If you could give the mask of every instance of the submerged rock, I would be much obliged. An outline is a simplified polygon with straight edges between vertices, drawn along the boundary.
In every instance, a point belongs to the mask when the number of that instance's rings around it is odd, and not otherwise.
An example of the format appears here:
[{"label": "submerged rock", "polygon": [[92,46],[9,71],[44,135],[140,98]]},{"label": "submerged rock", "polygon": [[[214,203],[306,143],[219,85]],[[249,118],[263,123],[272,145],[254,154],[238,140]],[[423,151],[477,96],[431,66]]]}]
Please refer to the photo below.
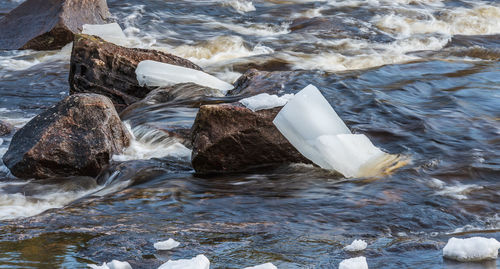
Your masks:
[{"label": "submerged rock", "polygon": [[283,85],[293,77],[297,75],[297,71],[273,71],[275,72],[260,71],[256,69],[250,69],[239,78],[235,83],[235,88],[227,93],[228,96],[239,96],[246,97],[256,95],[262,93],[274,94],[278,94],[284,90]]},{"label": "submerged rock", "polygon": [[65,45],[73,41],[74,34],[81,32],[83,24],[100,24],[105,23],[110,16],[106,0],[28,0],[0,19],[0,49],[22,49],[49,50],[60,49]]},{"label": "submerged rock", "polygon": [[75,35],[71,60],[69,81],[71,94],[80,93],[98,93],[109,97],[113,102],[119,112],[129,105],[145,97],[153,88],[140,86],[135,73],[137,66],[141,61],[148,60],[152,60],[181,66],[198,70],[202,69],[190,61],[167,53],[153,50],[133,48],[127,48],[105,41],[98,37],[85,35]]},{"label": "submerged rock", "polygon": [[234,104],[206,105],[201,107],[198,113],[192,129],[192,141],[193,145],[192,164],[195,170],[200,173],[223,172],[229,172],[242,171],[261,166],[274,166],[289,163],[311,163],[300,154],[285,138],[271,122],[280,111],[281,107],[254,112],[238,103]]},{"label": "submerged rock", "polygon": [[11,133],[13,129],[13,126],[10,124],[6,122],[0,120],[0,136],[3,136]]},{"label": "submerged rock", "polygon": [[93,94],[80,94],[67,97],[53,107],[37,116],[29,122],[14,135],[8,150],[2,160],[15,176],[21,178],[44,178],[74,176],[97,176],[103,167],[108,164],[113,154],[121,152],[130,142],[130,134],[121,121],[110,100],[104,96]]}]

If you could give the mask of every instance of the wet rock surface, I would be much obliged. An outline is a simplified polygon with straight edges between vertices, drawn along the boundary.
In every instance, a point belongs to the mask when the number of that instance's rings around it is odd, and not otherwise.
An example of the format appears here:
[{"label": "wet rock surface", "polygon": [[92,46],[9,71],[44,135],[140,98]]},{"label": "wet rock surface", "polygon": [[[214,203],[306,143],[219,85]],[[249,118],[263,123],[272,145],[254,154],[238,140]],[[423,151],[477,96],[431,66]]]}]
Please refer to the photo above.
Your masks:
[{"label": "wet rock surface", "polygon": [[81,32],[83,24],[105,24],[110,16],[106,0],[28,0],[0,19],[0,49],[21,49],[50,50],[59,49],[73,41],[74,34]]},{"label": "wet rock surface", "polygon": [[201,68],[188,60],[166,53],[154,50],[131,48],[126,48],[103,40],[95,36],[81,35],[77,35],[74,42],[71,60],[69,81],[71,94],[80,93],[96,93],[104,95],[110,98],[119,112],[129,105],[142,99],[155,88],[140,86],[136,78],[135,70],[137,66],[141,61],[150,60],[172,64],[194,69],[201,70]]},{"label": "wet rock surface", "polygon": [[192,129],[192,142],[193,146],[192,163],[195,170],[200,173],[210,173],[243,171],[260,167],[276,166],[289,163],[311,163],[300,154],[279,132],[272,122],[281,107],[253,112],[239,104],[234,104],[206,105],[201,107],[198,113]]},{"label": "wet rock surface", "polygon": [[270,72],[264,71],[260,71],[256,69],[251,69],[246,72],[234,83],[235,87],[234,89],[228,92],[227,96],[233,96],[248,97],[262,93],[274,94],[285,93],[285,83],[301,73],[294,71],[276,71]]},{"label": "wet rock surface", "polygon": [[56,105],[37,116],[29,122],[14,135],[8,150],[2,160],[15,176],[21,178],[44,178],[74,176],[96,176],[109,161],[114,153],[118,153],[130,143],[130,135],[122,123],[110,100],[104,96],[93,94],[80,94],[67,97]]},{"label": "wet rock surface", "polygon": [[0,136],[3,136],[11,133],[12,132],[14,127],[10,124],[6,122],[0,120]]}]

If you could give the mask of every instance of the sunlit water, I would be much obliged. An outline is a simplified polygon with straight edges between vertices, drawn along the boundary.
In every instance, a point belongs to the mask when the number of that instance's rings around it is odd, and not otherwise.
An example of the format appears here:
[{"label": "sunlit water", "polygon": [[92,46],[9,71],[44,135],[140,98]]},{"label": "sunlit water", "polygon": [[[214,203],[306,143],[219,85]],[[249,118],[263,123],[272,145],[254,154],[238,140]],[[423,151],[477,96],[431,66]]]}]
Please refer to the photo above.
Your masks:
[{"label": "sunlit water", "polygon": [[[239,268],[270,262],[281,268],[336,268],[342,259],[363,255],[371,268],[500,268],[500,262],[494,261],[478,264],[459,264],[443,260],[441,251],[449,237],[476,235],[500,239],[500,47],[500,5],[495,1],[384,0],[314,1],[218,1],[108,0],[112,12],[134,46],[161,49],[192,60],[209,72],[230,83],[251,67],[269,71],[297,71],[285,80],[269,79],[288,92],[296,92],[311,83],[319,88],[353,132],[366,134],[378,146],[388,152],[411,156],[412,162],[391,175],[377,179],[345,179],[337,174],[300,164],[252,173],[209,177],[196,176],[189,163],[189,149],[156,129],[189,129],[198,110],[190,103],[140,106],[123,116],[136,136],[133,147],[114,159],[115,163],[97,180],[100,185],[87,178],[75,178],[72,183],[36,182],[25,183],[13,178],[3,165],[0,170],[0,268],[75,268],[116,259],[129,261],[134,268],[154,268],[169,259],[190,258],[203,253],[211,260],[213,268]],[[68,95],[69,47],[58,52],[0,51],[0,118],[20,127],[37,114]],[[170,251],[156,251],[152,244],[171,237],[182,243],[180,247]],[[360,253],[347,253],[342,249],[356,238],[368,241],[368,248]],[[8,0],[0,2],[0,14],[4,14],[23,1]],[[300,18],[316,18],[312,26],[293,21]],[[0,153],[6,152],[11,137],[3,137]]]}]

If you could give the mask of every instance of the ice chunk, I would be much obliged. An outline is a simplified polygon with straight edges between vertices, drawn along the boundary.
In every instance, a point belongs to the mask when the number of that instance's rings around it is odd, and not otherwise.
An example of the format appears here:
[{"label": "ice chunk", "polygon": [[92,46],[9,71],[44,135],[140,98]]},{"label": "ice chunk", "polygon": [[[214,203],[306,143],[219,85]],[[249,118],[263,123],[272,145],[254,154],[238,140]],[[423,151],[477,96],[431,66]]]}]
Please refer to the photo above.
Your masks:
[{"label": "ice chunk", "polygon": [[367,248],[367,244],[365,241],[361,240],[354,240],[351,244],[345,247],[344,246],[344,250],[352,252],[359,251],[361,251]]},{"label": "ice chunk", "polygon": [[199,255],[194,258],[190,259],[170,260],[159,267],[158,269],[209,269],[210,265],[210,260],[209,262],[208,258],[203,255]]},{"label": "ice chunk", "polygon": [[394,162],[395,156],[385,153],[373,145],[365,135],[352,134],[342,120],[315,86],[309,85],[297,94],[284,107],[276,117],[273,122],[278,129],[301,154],[322,168],[335,170],[347,177],[357,177],[378,175],[383,169]]},{"label": "ice chunk", "polygon": [[128,40],[120,26],[116,23],[111,23],[109,24],[94,25],[88,24],[84,24],[82,32],[84,34],[97,36],[101,38],[106,41],[119,45],[124,46],[128,45]]},{"label": "ice chunk", "polygon": [[497,259],[498,255],[498,250],[500,247],[500,242],[493,238],[474,237],[466,239],[451,238],[446,245],[443,250],[443,256],[446,258],[456,260],[462,262],[478,261],[492,259]]},{"label": "ice chunk", "polygon": [[277,267],[271,263],[264,263],[266,264],[257,265],[257,266],[243,268],[246,269],[277,269]]},{"label": "ice chunk", "polygon": [[113,262],[105,263],[104,262],[102,266],[88,264],[89,268],[96,269],[132,269],[132,268],[128,262],[123,262],[115,260],[111,261]]},{"label": "ice chunk", "polygon": [[235,87],[232,85],[217,78],[201,71],[183,67],[149,60],[147,60],[139,63],[139,64],[136,70],[137,80],[141,86],[163,87],[183,83],[194,83],[203,86],[219,90],[224,94]]},{"label": "ice chunk", "polygon": [[365,257],[361,256],[359,257],[343,260],[339,265],[339,269],[368,269],[368,265]]},{"label": "ice chunk", "polygon": [[158,250],[169,250],[177,247],[181,244],[170,237],[168,240],[160,242],[158,242],[154,244],[154,248]]},{"label": "ice chunk", "polygon": [[255,112],[260,110],[283,106],[288,102],[295,96],[292,94],[286,94],[280,97],[276,95],[271,95],[267,93],[263,93],[247,98],[238,101],[246,107]]}]

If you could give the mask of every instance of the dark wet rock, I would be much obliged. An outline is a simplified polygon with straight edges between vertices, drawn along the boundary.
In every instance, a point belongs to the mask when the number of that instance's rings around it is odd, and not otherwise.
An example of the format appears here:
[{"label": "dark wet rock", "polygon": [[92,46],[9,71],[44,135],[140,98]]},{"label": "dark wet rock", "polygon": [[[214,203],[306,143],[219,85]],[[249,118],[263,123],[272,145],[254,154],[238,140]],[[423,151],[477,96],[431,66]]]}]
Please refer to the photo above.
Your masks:
[{"label": "dark wet rock", "polygon": [[23,49],[46,50],[60,49],[67,44],[73,41],[74,34],[80,33],[84,24],[105,24],[110,16],[106,0],[28,0],[0,19],[0,49]]},{"label": "dark wet rock", "polygon": [[71,94],[80,93],[97,93],[110,97],[119,112],[129,105],[140,100],[146,96],[153,88],[140,86],[136,78],[135,70],[137,66],[141,61],[148,60],[152,60],[181,66],[198,70],[202,68],[187,60],[168,53],[153,50],[130,48],[125,48],[103,40],[95,36],[81,35],[75,35],[71,60],[69,81]]},{"label": "dark wet rock", "polygon": [[37,116],[29,122],[14,135],[8,150],[2,159],[15,177],[24,178],[43,178],[77,176],[97,176],[103,167],[108,164],[113,154],[121,152],[130,142],[130,135],[121,121],[111,101],[104,96],[93,94],[80,94],[67,97],[56,105]]},{"label": "dark wet rock", "polygon": [[9,134],[13,131],[13,126],[10,124],[6,122],[0,120],[0,136],[3,136]]},{"label": "dark wet rock", "polygon": [[291,79],[299,73],[295,71],[275,71],[273,72],[261,71],[254,69],[250,69],[239,78],[234,84],[235,88],[227,93],[227,96],[234,96],[247,97],[255,95],[262,93],[274,94],[278,94],[284,92],[284,84],[287,82],[293,80]]},{"label": "dark wet rock", "polygon": [[500,35],[477,35],[469,36],[459,35],[455,35],[446,45],[443,50],[436,52],[430,52],[431,56],[444,57],[454,56],[455,57],[467,57],[493,61],[500,59]]},{"label": "dark wet rock", "polygon": [[238,103],[231,104],[211,105],[201,106],[192,129],[192,141],[193,145],[192,164],[195,170],[200,173],[227,172],[242,171],[260,167],[277,166],[288,163],[311,163],[304,157],[286,140],[272,123],[273,120],[282,107],[254,112],[238,104]]}]

